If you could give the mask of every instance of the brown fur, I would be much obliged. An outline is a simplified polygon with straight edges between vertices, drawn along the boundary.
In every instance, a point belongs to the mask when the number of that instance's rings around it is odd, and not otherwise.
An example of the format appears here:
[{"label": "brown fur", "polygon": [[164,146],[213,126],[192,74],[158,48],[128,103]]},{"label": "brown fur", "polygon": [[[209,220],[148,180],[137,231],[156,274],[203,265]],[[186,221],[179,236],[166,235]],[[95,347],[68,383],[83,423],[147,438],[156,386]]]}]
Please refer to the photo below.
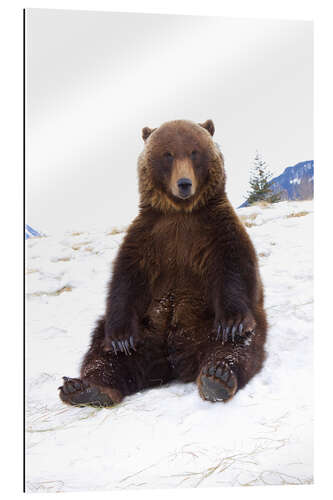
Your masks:
[{"label": "brown fur", "polygon": [[[129,228],[115,261],[107,299],[106,312],[94,331],[90,347],[82,363],[81,379],[95,387],[117,390],[117,399],[145,388],[163,384],[175,379],[186,382],[197,381],[201,396],[212,401],[228,399],[262,367],[267,326],[263,302],[263,288],[258,269],[256,253],[247,233],[228,200],[225,191],[224,157],[212,139],[214,126],[211,120],[199,125],[182,119],[166,123],[155,129],[144,128],[142,135],[146,145],[138,160],[140,203],[139,214]],[[187,177],[192,181],[191,196],[185,200],[177,197],[177,179]],[[227,391],[227,396],[219,397],[210,394],[219,388]],[[230,370],[229,381],[223,383],[223,370]],[[61,398],[68,403],[72,401],[61,392]]]}]

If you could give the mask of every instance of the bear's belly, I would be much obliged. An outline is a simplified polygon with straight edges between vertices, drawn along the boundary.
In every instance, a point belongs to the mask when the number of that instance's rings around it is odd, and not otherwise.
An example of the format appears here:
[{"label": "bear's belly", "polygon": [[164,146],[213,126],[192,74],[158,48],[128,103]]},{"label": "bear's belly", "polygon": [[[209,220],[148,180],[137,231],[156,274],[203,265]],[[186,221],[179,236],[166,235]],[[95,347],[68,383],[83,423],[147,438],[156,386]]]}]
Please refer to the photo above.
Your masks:
[{"label": "bear's belly", "polygon": [[147,312],[149,320],[154,329],[163,335],[169,335],[171,331],[194,329],[211,318],[213,317],[206,298],[203,286],[199,283],[185,283],[180,286],[178,282],[173,285],[168,282],[168,287],[159,290],[153,294],[153,299]]}]

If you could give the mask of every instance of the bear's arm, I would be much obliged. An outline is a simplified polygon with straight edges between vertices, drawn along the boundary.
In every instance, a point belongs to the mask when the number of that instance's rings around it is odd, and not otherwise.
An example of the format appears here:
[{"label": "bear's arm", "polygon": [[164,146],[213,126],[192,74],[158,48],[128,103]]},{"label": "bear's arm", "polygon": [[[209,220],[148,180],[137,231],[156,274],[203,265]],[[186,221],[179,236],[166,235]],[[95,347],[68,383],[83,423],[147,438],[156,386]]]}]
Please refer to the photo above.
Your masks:
[{"label": "bear's arm", "polygon": [[215,220],[216,231],[214,239],[214,248],[208,271],[213,309],[215,313],[215,326],[218,336],[225,340],[232,336],[233,340],[237,334],[244,334],[248,331],[253,331],[255,327],[254,312],[262,297],[262,287],[258,270],[256,253],[252,243],[245,229],[232,209],[223,216],[217,225]]},{"label": "bear's arm", "polygon": [[148,279],[142,263],[145,250],[145,243],[147,236],[144,231],[140,230],[140,226],[137,222],[129,230],[120,248],[113,266],[113,271],[108,291],[105,324],[105,350],[113,349],[116,353],[119,350],[129,355],[131,349],[135,349],[135,344],[139,335],[139,318],[142,317],[148,302],[150,293]]}]

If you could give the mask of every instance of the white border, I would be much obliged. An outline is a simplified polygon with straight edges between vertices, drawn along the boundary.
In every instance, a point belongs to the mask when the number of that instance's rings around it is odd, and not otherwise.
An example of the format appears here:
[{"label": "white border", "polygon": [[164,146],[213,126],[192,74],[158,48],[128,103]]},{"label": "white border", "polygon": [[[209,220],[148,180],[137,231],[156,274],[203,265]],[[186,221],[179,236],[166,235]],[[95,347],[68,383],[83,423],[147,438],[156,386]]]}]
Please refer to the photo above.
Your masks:
[{"label": "white border", "polygon": [[[331,300],[332,248],[330,240],[332,221],[332,126],[333,110],[332,99],[333,79],[331,47],[333,47],[331,2],[323,0],[310,1],[304,0],[217,0],[213,1],[183,0],[152,1],[136,0],[83,0],[31,1],[28,5],[20,0],[11,0],[6,7],[2,5],[0,34],[2,51],[0,84],[1,112],[1,168],[1,262],[5,280],[1,280],[1,310],[6,322],[2,322],[1,391],[1,429],[3,433],[1,444],[1,454],[3,458],[1,492],[7,498],[22,496],[22,345],[22,164],[22,8],[45,8],[186,14],[197,15],[217,15],[225,17],[315,20],[315,161],[316,165],[315,184],[315,357],[316,390],[315,461],[315,486],[294,486],[215,489],[203,490],[174,490],[116,491],[101,493],[94,492],[67,494],[71,497],[81,495],[87,499],[96,495],[120,498],[168,498],[172,496],[199,498],[204,494],[218,496],[225,494],[232,498],[264,498],[269,494],[273,499],[280,496],[310,498],[328,498],[332,487],[331,468],[332,414],[329,410],[332,392],[332,325],[326,312],[332,309]],[[39,494],[39,498],[49,498],[54,494]]]}]

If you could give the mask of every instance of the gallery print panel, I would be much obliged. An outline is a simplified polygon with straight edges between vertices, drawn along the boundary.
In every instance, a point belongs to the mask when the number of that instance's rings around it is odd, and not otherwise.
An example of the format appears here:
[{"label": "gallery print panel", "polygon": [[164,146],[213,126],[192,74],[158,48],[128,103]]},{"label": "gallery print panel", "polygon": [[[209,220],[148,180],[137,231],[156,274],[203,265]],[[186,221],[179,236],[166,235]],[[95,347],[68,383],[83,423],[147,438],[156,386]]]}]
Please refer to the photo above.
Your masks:
[{"label": "gallery print panel", "polygon": [[214,17],[29,9],[24,12],[25,58],[25,385],[25,487],[27,492],[72,492],[97,490],[290,485],[313,483],[313,350],[313,188],[314,182],[312,102],[313,72],[312,22],[299,21],[249,20]]}]

